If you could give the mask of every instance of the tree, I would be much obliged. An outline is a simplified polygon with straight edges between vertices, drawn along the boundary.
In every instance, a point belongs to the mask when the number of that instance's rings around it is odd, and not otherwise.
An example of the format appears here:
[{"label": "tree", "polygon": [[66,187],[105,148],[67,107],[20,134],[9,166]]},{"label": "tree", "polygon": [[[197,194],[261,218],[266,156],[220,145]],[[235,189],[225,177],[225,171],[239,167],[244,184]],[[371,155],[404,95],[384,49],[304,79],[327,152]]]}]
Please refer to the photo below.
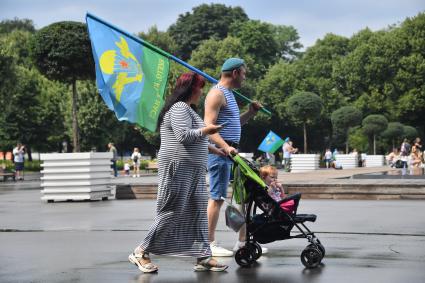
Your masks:
[{"label": "tree", "polygon": [[388,121],[385,116],[377,114],[372,114],[363,119],[362,124],[362,128],[364,133],[368,136],[369,140],[369,141],[373,140],[373,154],[376,155],[376,136],[383,132],[387,127],[388,123]]},{"label": "tree", "polygon": [[79,134],[77,114],[77,91],[76,84],[77,80],[82,80],[94,78],[94,61],[92,57],[91,47],[86,25],[78,22],[58,22],[45,27],[37,32],[34,36],[31,45],[31,54],[36,66],[47,78],[72,85],[72,102],[73,134],[73,145],[76,152],[80,151]]},{"label": "tree", "polygon": [[301,92],[291,96],[288,100],[288,106],[287,111],[294,123],[303,125],[304,141],[304,153],[307,153],[307,131],[306,126],[313,123],[320,115],[323,108],[323,103],[320,97],[314,93],[308,92]]},{"label": "tree", "polygon": [[32,33],[35,32],[35,28],[32,20],[28,19],[20,19],[16,17],[15,18],[11,20],[7,19],[0,22],[0,34],[7,34],[15,30],[27,31]]},{"label": "tree", "polygon": [[169,34],[173,37],[178,46],[177,56],[185,60],[190,58],[192,51],[198,47],[203,40],[214,38],[217,40],[223,39],[227,36],[230,25],[234,22],[243,22],[248,20],[248,17],[241,7],[228,7],[222,4],[202,4],[192,9],[192,13],[188,12],[179,16],[175,24],[171,25],[168,30]]},{"label": "tree", "polygon": [[411,140],[417,137],[418,136],[418,132],[415,128],[411,126],[406,125],[404,126],[403,127],[403,136],[408,139]]},{"label": "tree", "polygon": [[404,126],[402,123],[398,122],[389,122],[387,128],[381,135],[391,140],[392,142],[392,148],[395,148],[395,140],[403,137],[403,132]]},{"label": "tree", "polygon": [[335,132],[342,132],[343,134],[346,146],[346,154],[348,154],[348,132],[350,128],[361,124],[362,114],[359,110],[352,106],[345,106],[340,108],[332,113],[331,118],[332,124]]},{"label": "tree", "polygon": [[280,50],[278,50],[279,46],[276,41],[274,31],[270,24],[254,20],[250,20],[245,22],[236,22],[232,24],[229,33],[233,36],[239,38],[243,44],[244,50],[254,58],[255,62],[264,67],[263,72],[271,65],[272,65],[279,59],[278,55]]},{"label": "tree", "polygon": [[171,54],[175,54],[178,48],[176,43],[172,37],[170,36],[169,32],[165,32],[159,31],[156,25],[155,25],[150,28],[149,29],[147,33],[142,32],[138,34],[138,36],[152,44],[167,52]]},{"label": "tree", "polygon": [[299,57],[302,53],[296,50],[302,49],[303,45],[299,41],[299,36],[297,30],[293,26],[277,25],[271,25],[271,29],[273,33],[273,36],[277,44],[277,57],[284,59],[287,61],[291,61]]}]

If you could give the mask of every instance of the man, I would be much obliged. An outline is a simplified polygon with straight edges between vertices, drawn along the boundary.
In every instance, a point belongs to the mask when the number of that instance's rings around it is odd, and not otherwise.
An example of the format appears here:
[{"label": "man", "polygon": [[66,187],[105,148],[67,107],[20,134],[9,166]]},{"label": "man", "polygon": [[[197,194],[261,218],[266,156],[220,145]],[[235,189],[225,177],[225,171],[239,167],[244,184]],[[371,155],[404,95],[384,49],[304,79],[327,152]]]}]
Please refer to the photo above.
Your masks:
[{"label": "man", "polygon": [[16,174],[15,176],[16,180],[24,180],[23,174],[24,166],[24,160],[25,150],[25,146],[20,143],[17,143],[17,146],[13,149],[13,153],[15,166],[15,170]]},{"label": "man", "polygon": [[[212,87],[207,96],[205,102],[205,122],[207,125],[212,124],[223,125],[222,130],[218,133],[210,135],[210,140],[219,149],[218,154],[209,153],[208,158],[208,167],[210,187],[210,197],[207,210],[210,246],[213,256],[232,256],[233,252],[218,246],[215,240],[215,232],[219,216],[219,213],[223,203],[222,197],[226,198],[231,171],[232,161],[228,156],[232,153],[237,153],[237,149],[239,144],[241,133],[241,126],[256,114],[261,107],[261,103],[255,102],[251,103],[248,111],[240,115],[239,109],[234,96],[232,89],[238,89],[241,87],[246,75],[246,67],[243,60],[239,58],[231,58],[225,61],[221,69],[221,76],[218,84]],[[241,229],[237,245],[245,242],[245,230]]]},{"label": "man", "polygon": [[295,151],[295,150],[292,146],[292,142],[289,137],[285,139],[282,149],[283,151],[284,168],[285,172],[290,172],[291,162],[291,156]]},{"label": "man", "polygon": [[111,160],[112,164],[111,167],[113,169],[114,173],[114,177],[116,177],[118,176],[117,167],[117,163],[116,165],[117,159],[117,150],[113,143],[109,142],[108,145],[109,152],[112,152],[113,154],[113,158]]}]

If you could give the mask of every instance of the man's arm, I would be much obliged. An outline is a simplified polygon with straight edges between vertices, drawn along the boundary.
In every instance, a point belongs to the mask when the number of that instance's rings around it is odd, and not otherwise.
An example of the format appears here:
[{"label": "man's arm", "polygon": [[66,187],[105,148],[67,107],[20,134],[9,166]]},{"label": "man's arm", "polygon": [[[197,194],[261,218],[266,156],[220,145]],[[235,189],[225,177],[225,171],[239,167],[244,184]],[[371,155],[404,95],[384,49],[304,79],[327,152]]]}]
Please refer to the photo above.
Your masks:
[{"label": "man's arm", "polygon": [[250,104],[249,109],[249,110],[245,112],[240,116],[240,120],[241,126],[247,123],[249,119],[250,119],[256,115],[259,109],[261,109],[262,105],[258,102],[256,101],[254,101]]}]

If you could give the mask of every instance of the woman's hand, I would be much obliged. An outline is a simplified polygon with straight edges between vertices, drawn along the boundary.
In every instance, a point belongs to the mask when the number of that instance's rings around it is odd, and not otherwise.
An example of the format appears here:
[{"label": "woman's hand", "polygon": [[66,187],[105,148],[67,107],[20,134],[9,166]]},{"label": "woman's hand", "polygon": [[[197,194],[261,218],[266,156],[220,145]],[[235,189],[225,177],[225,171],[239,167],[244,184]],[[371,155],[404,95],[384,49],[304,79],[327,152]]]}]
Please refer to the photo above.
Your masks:
[{"label": "woman's hand", "polygon": [[202,135],[209,135],[214,134],[218,132],[222,129],[222,127],[221,125],[217,125],[211,124],[206,126],[202,128],[201,129]]}]

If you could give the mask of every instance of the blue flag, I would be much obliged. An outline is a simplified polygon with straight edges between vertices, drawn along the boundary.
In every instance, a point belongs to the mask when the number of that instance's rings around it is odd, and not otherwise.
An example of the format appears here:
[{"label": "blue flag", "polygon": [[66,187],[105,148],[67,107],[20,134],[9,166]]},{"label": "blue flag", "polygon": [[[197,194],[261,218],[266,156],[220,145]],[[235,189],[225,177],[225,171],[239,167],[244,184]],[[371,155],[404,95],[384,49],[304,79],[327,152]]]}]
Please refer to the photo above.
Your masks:
[{"label": "blue flag", "polygon": [[120,120],[126,120],[130,122],[135,123],[152,131],[156,131],[156,126],[159,114],[164,104],[164,95],[167,83],[169,68],[169,61],[166,57],[143,45],[139,42],[107,24],[88,14],[86,18],[89,33],[96,67],[96,80],[98,89],[102,97],[108,108],[114,111],[116,116]]},{"label": "blue flag", "polygon": [[269,132],[260,145],[259,144],[258,150],[265,152],[273,153],[284,144],[284,140],[277,135],[272,131],[269,131]]}]

